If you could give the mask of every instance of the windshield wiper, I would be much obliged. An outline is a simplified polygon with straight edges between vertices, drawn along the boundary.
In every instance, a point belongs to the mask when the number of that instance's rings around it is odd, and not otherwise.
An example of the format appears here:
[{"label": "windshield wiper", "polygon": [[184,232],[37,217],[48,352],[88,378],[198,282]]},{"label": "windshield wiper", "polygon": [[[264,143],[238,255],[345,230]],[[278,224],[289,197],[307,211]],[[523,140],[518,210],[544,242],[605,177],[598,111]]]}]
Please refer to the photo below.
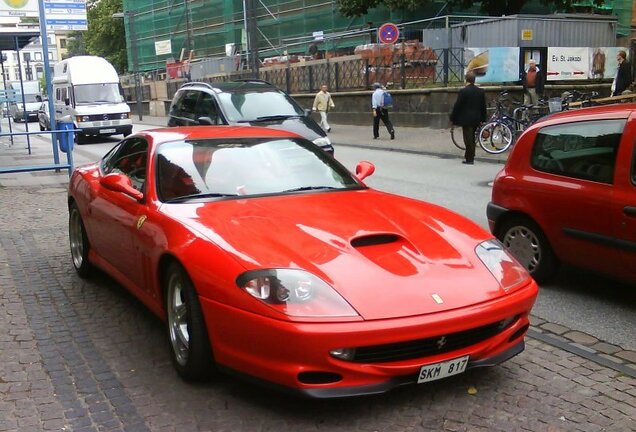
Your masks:
[{"label": "windshield wiper", "polygon": [[250,121],[254,121],[256,122],[260,121],[279,120],[283,120],[291,118],[295,118],[302,117],[299,115],[272,115],[268,116],[262,116]]},{"label": "windshield wiper", "polygon": [[205,198],[228,197],[232,197],[239,196],[238,194],[216,193],[199,193],[197,194],[193,194],[176,197],[166,201],[166,203],[174,203],[186,201],[193,199]]},{"label": "windshield wiper", "polygon": [[282,191],[285,192],[297,192],[301,191],[322,190],[331,190],[338,189],[338,188],[330,186],[304,186],[302,187],[294,188]]}]

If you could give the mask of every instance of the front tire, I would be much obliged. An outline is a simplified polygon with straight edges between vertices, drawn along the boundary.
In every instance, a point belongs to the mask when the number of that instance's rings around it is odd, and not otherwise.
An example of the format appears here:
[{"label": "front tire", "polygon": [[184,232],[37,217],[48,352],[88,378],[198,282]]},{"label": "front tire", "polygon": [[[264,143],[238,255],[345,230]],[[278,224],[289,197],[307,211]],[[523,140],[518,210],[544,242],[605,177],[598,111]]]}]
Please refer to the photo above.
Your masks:
[{"label": "front tire", "polygon": [[515,137],[514,133],[510,127],[505,123],[497,121],[494,121],[487,123],[480,129],[479,128],[478,141],[483,150],[491,154],[499,154],[505,152],[513,144]]},{"label": "front tire", "polygon": [[519,262],[529,271],[532,276],[539,284],[548,281],[555,274],[558,267],[558,261],[551,246],[542,230],[536,223],[529,219],[524,217],[517,217],[504,222],[501,227],[497,230],[497,237]]},{"label": "front tire", "polygon": [[76,204],[72,203],[69,208],[69,239],[71,255],[74,267],[78,275],[83,278],[88,277],[92,272],[93,268],[88,259],[90,248],[90,246],[83,222],[78,208]]},{"label": "front tire", "polygon": [[187,381],[202,381],[210,378],[215,370],[215,366],[210,342],[200,304],[194,286],[183,267],[175,262],[171,262],[165,274],[164,281],[167,318],[167,329],[170,345],[171,357],[175,368],[180,376]]}]

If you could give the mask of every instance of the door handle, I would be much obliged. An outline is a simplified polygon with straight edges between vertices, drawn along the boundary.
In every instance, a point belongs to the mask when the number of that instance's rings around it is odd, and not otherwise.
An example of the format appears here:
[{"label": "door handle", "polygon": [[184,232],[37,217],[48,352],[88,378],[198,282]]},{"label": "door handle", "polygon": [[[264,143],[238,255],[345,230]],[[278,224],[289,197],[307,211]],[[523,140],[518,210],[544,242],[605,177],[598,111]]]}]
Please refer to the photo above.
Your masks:
[{"label": "door handle", "polygon": [[623,210],[623,211],[626,216],[635,217],[636,217],[636,207],[632,206],[625,206]]}]

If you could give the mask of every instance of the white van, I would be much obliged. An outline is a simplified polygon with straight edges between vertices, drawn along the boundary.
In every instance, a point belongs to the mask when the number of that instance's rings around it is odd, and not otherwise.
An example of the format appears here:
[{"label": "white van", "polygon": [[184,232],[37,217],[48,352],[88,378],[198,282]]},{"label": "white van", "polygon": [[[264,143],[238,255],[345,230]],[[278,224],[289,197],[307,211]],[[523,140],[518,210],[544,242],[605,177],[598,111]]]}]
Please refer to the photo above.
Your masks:
[{"label": "white van", "polygon": [[59,119],[63,112],[67,112],[66,101],[68,99],[75,127],[83,131],[76,135],[78,144],[84,142],[86,136],[123,134],[124,137],[132,133],[132,124],[130,108],[124,101],[119,82],[119,77],[113,66],[106,59],[96,56],[76,56],[61,61],[54,66],[53,88],[56,116]]},{"label": "white van", "polygon": [[[31,121],[38,121],[38,113],[41,103],[41,98],[39,82],[37,81],[25,81],[21,84],[18,80],[18,82],[9,82],[8,84],[9,88],[15,90],[15,101],[9,102],[9,112],[14,122]],[[24,105],[22,102],[22,89],[24,89]]]}]

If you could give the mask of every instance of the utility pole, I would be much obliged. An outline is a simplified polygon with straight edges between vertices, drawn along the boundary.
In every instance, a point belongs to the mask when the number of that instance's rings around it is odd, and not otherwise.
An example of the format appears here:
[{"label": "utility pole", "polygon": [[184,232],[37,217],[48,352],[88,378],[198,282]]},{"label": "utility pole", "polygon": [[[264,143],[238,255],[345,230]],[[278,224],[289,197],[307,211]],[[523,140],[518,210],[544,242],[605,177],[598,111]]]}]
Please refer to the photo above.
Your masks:
[{"label": "utility pole", "polygon": [[254,78],[259,78],[259,71],[260,61],[258,53],[258,46],[256,14],[255,0],[245,0],[244,5],[245,10],[246,26],[249,58],[249,67]]},{"label": "utility pole", "polygon": [[134,78],[136,98],[136,104],[138,116],[140,121],[143,120],[143,97],[139,69],[138,46],[137,36],[135,30],[135,13],[130,11],[120,12],[112,14],[112,18],[121,18],[128,17],[129,33],[131,43],[132,57],[132,70]]},{"label": "utility pole", "polygon": [[139,68],[138,45],[137,36],[135,30],[135,14],[129,11],[127,12],[129,19],[129,26],[131,38],[132,50],[134,80],[135,82],[137,111],[139,120],[143,120],[143,99]]}]

